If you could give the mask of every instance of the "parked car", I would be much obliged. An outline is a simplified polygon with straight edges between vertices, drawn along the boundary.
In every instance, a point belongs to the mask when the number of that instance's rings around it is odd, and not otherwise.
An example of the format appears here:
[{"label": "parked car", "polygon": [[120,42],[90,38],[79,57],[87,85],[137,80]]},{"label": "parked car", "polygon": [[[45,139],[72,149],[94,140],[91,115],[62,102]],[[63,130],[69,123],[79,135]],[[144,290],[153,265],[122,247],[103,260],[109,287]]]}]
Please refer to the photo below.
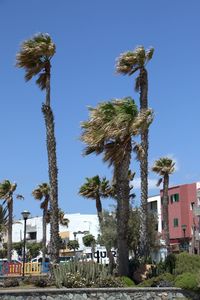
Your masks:
[{"label": "parked car", "polygon": [[[40,256],[38,257],[36,257],[32,259],[31,260],[32,263],[37,262],[38,263],[42,263],[42,257]],[[50,261],[49,257],[45,257],[45,262],[50,262]]]},{"label": "parked car", "polygon": [[67,256],[63,257],[59,257],[58,262],[59,263],[65,263],[71,261],[75,260],[74,259],[74,257],[72,256]]}]

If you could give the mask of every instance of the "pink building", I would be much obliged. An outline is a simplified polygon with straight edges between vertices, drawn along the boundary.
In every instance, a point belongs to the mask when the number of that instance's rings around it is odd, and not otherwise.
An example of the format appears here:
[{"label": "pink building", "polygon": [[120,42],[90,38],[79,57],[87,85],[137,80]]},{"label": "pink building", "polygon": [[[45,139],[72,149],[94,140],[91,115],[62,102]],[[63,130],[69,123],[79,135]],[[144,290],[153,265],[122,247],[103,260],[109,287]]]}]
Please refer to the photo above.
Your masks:
[{"label": "pink building", "polygon": [[[184,245],[188,247],[190,243],[191,244],[193,239],[195,239],[195,230],[198,231],[199,225],[198,219],[194,213],[196,209],[200,204],[200,182],[196,182],[198,183],[187,184],[175,186],[169,188],[169,202],[168,206],[169,220],[170,242],[175,251],[178,250],[179,246]],[[162,209],[162,198],[163,190],[160,191],[161,197],[161,211]]]}]

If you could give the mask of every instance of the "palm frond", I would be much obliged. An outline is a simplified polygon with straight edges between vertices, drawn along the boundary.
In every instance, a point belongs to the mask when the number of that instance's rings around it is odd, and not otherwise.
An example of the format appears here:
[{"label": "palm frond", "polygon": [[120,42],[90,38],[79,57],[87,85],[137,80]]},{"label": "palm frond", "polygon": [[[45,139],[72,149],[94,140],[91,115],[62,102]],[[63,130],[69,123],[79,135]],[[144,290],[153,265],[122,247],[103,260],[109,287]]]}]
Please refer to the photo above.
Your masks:
[{"label": "palm frond", "polygon": [[163,178],[159,178],[158,182],[156,184],[157,187],[159,187],[163,180]]},{"label": "palm frond", "polygon": [[50,65],[50,61],[54,54],[55,54],[56,48],[49,35],[45,33],[39,33],[32,38],[23,42],[18,53],[16,57],[16,66],[25,70],[25,80],[27,81],[31,80],[33,76],[38,76],[36,82],[42,90],[46,88],[46,72],[49,72]]},{"label": "palm frond", "polygon": [[154,49],[152,48],[145,50],[143,46],[138,46],[132,51],[125,52],[121,54],[120,55],[116,61],[116,72],[125,75],[131,75],[141,68],[143,68],[148,62],[152,58],[154,51]]},{"label": "palm frond", "polygon": [[160,176],[164,176],[166,174],[172,174],[175,170],[175,163],[171,158],[165,157],[161,157],[161,158],[155,161],[153,166],[152,167],[152,171],[159,174]]},{"label": "palm frond", "polygon": [[138,114],[137,107],[134,102],[132,98],[127,97],[122,99],[114,99],[106,103],[104,102],[100,104],[95,108],[90,108],[89,120],[81,124],[83,131],[81,136],[81,140],[88,146],[85,149],[84,154],[87,155],[95,152],[97,155],[104,152],[104,161],[106,161],[111,165],[115,162],[120,161],[124,156],[126,148],[131,136],[134,135],[139,134],[139,131],[134,128],[133,124],[136,122]]}]

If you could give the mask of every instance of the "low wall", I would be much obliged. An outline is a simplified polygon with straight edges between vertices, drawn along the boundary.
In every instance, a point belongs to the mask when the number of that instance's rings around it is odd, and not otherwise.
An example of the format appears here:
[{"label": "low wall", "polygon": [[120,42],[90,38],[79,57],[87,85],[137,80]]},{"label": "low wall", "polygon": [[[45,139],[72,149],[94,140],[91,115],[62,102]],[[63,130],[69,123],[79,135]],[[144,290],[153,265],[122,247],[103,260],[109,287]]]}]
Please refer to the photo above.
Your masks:
[{"label": "low wall", "polygon": [[131,299],[138,300],[182,300],[186,299],[195,300],[200,300],[200,295],[186,292],[178,288],[116,288],[76,289],[51,289],[43,288],[45,289],[15,290],[0,290],[0,299],[7,300],[59,300],[63,299],[70,300],[133,300]]}]

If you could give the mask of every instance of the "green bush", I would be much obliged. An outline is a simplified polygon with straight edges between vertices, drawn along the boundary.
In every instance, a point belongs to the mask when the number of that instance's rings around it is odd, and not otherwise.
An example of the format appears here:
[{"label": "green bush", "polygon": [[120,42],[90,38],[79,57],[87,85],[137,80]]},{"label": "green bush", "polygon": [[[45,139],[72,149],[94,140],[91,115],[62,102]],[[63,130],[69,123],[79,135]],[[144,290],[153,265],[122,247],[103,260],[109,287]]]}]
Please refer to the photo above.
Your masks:
[{"label": "green bush", "polygon": [[177,276],[175,280],[175,286],[183,289],[190,290],[198,290],[199,286],[199,284],[198,275],[196,274],[187,272]]},{"label": "green bush", "polygon": [[149,279],[145,280],[137,286],[144,287],[159,287],[157,286],[164,287],[170,287],[174,285],[174,282],[175,276],[169,273],[165,273],[155,277],[153,277]]},{"label": "green bush", "polygon": [[107,278],[109,274],[107,266],[95,263],[94,261],[88,261],[90,262],[84,261],[69,261],[69,262],[62,264],[58,266],[54,266],[53,269],[56,285],[58,287],[62,287],[62,286],[65,281],[66,274],[74,274],[75,278],[79,273],[81,278],[84,278],[85,282],[85,286],[91,286],[91,282],[93,284],[94,282],[94,285],[99,277],[103,278]]},{"label": "green bush", "polygon": [[129,278],[130,277],[123,276],[121,277],[122,283],[125,285],[123,286],[130,287],[135,286],[135,285],[134,281]]},{"label": "green bush", "polygon": [[123,287],[125,286],[121,278],[119,277],[115,277],[110,275],[108,276],[106,277],[108,278],[103,278],[99,277],[96,282],[95,285],[95,286],[100,288],[107,287]]},{"label": "green bush", "polygon": [[153,277],[149,279],[147,279],[137,285],[137,287],[150,287],[154,286],[155,278],[157,277]]},{"label": "green bush", "polygon": [[47,279],[43,278],[37,278],[36,280],[35,278],[34,284],[35,286],[40,287],[45,287],[49,284],[48,283]]},{"label": "green bush", "polygon": [[165,260],[165,270],[170,273],[173,274],[174,272],[174,271],[176,264],[176,255],[172,253],[168,255]]},{"label": "green bush", "polygon": [[200,256],[196,255],[192,255],[188,253],[184,252],[182,253],[177,255],[176,257],[175,274],[178,275],[184,273],[195,273],[199,271],[200,269]]},{"label": "green bush", "polygon": [[10,287],[14,287],[19,286],[19,281],[15,278],[8,278],[10,279],[5,279],[3,283],[3,286],[6,288]]},{"label": "green bush", "polygon": [[[67,288],[82,288],[86,287],[86,279],[82,277],[80,273],[78,272],[74,273],[66,273],[64,279],[63,277],[63,281],[62,285],[66,287]],[[92,282],[91,283],[92,285]]]},{"label": "green bush", "polygon": [[23,282],[24,285],[29,285],[33,284],[33,278],[30,274],[29,276],[24,277]]}]

